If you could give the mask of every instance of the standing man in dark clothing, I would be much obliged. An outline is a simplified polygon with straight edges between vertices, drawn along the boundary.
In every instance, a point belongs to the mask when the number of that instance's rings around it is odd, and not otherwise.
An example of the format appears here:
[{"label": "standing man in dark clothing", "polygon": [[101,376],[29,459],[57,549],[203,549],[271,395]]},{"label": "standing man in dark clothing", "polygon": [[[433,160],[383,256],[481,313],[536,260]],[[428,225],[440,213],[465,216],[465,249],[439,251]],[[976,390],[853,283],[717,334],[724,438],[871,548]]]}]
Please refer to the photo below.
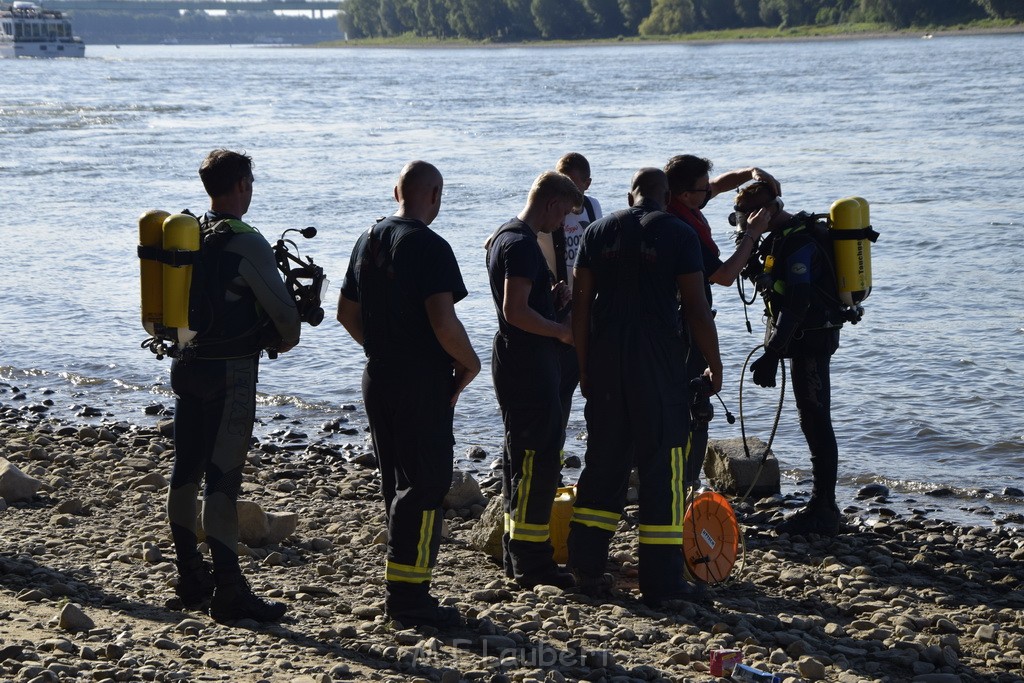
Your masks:
[{"label": "standing man in dark clothing", "polygon": [[[710,225],[701,211],[709,201],[720,193],[733,190],[749,180],[763,181],[774,187],[777,195],[782,193],[777,182],[770,174],[756,167],[739,169],[711,178],[710,173],[713,166],[710,160],[690,155],[678,155],[671,158],[665,168],[671,196],[667,211],[687,223],[697,233],[703,262],[704,288],[709,304],[713,308],[711,284],[732,286],[750,256],[762,229],[760,221],[749,227],[749,238],[740,242],[731,256],[723,263],[720,250],[713,238]],[[692,437],[691,448],[686,467],[686,485],[688,489],[699,486],[708,440],[708,422],[691,421]],[[691,379],[700,375],[708,365],[696,345],[689,343],[687,360],[687,377]]]},{"label": "standing man in dark clothing", "polygon": [[363,376],[362,389],[378,466],[388,524],[388,554],[386,564],[386,613],[405,627],[423,626],[446,627],[459,624],[462,618],[454,607],[442,607],[429,591],[441,539],[442,501],[451,486],[453,470],[453,412],[460,393],[480,371],[480,362],[453,307],[468,294],[450,244],[428,227],[440,210],[443,180],[439,171],[426,161],[412,161],[403,168],[393,193],[400,206],[396,214],[379,222],[356,241],[342,287],[337,318],[356,342],[362,345],[368,358]]},{"label": "standing man in dark clothing", "polygon": [[557,172],[546,172],[535,180],[523,210],[494,233],[488,241],[487,265],[499,326],[493,345],[492,375],[505,429],[503,456],[503,492],[506,511],[506,530],[503,540],[505,571],[521,586],[528,588],[544,583],[568,588],[573,583],[571,574],[561,571],[554,561],[549,532],[550,515],[561,469],[562,417],[558,342],[572,345],[572,333],[569,322],[556,322],[556,311],[568,303],[569,291],[563,282],[555,288],[537,240],[538,233],[549,233],[559,227],[567,214],[582,205],[583,195],[570,178]]},{"label": "standing man in dark clothing", "polygon": [[[176,592],[187,609],[202,609],[209,602],[211,616],[219,622],[247,619],[272,622],[284,616],[286,605],[257,598],[242,575],[237,555],[238,531],[236,504],[254,424],[259,356],[266,343],[266,327],[276,330],[276,351],[287,352],[299,342],[301,318],[282,280],[267,239],[240,219],[249,209],[253,186],[251,157],[227,150],[213,150],[198,170],[212,204],[202,221],[204,298],[216,312],[204,321],[191,345],[195,357],[175,359],[171,369],[171,383],[176,396],[174,424],[175,457],[166,507],[177,557],[179,576]],[[196,550],[196,503],[199,484],[205,475],[203,524],[213,561],[212,571]]]},{"label": "standing man in dark clothing", "polygon": [[780,359],[789,357],[793,390],[801,427],[810,449],[813,477],[812,495],[808,505],[778,525],[779,533],[837,535],[842,520],[835,497],[838,463],[838,447],[831,417],[830,359],[838,348],[840,329],[844,321],[843,308],[837,292],[830,241],[826,227],[804,212],[792,216],[775,203],[775,190],[770,184],[758,182],[746,187],[737,196],[735,207],[741,230],[747,229],[747,217],[762,207],[771,212],[768,236],[756,251],[749,275],[765,299],[767,326],[763,355],[751,364],[754,383],[764,387],[774,387]]},{"label": "standing man in dark clothing", "polygon": [[696,595],[683,576],[684,467],[688,448],[688,413],[686,403],[685,350],[679,332],[678,307],[680,303],[694,340],[710,366],[704,371],[716,392],[721,388],[722,369],[716,330],[703,289],[702,263],[695,233],[680,220],[664,212],[669,196],[667,177],[659,168],[645,168],[635,173],[628,199],[630,208],[594,222],[585,230],[575,269],[573,328],[580,368],[588,435],[585,466],[579,480],[568,542],[570,564],[582,592],[599,597],[611,587],[603,580],[609,545],[625,504],[629,472],[635,464],[640,476],[639,585],[644,601],[651,606]]},{"label": "standing man in dark clothing", "polygon": [[[550,235],[543,232],[538,233],[537,240],[556,283],[564,282],[572,292],[572,273],[580,240],[586,226],[602,217],[601,206],[597,199],[586,195],[592,181],[589,161],[579,152],[570,152],[563,155],[556,164],[556,170],[573,180],[583,196],[583,202],[578,211],[570,211],[565,217],[562,226],[554,230]],[[564,460],[564,447],[566,439],[566,431],[571,412],[573,397],[579,382],[579,375],[575,350],[571,345],[559,344],[560,387],[559,391],[562,413],[562,435],[560,451]],[[566,321],[571,311],[571,306],[567,305],[556,313],[556,321]]]}]

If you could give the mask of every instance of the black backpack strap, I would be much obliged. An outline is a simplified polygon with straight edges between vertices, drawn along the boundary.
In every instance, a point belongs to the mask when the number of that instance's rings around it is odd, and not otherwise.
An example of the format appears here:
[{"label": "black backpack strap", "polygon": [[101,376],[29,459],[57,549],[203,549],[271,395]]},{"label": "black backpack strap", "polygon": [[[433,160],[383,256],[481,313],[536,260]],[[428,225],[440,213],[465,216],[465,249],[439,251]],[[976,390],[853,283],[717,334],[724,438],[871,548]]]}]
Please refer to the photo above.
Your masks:
[{"label": "black backpack strap", "polygon": [[592,223],[596,220],[595,211],[591,200],[588,196],[584,195],[583,203],[583,207],[587,215],[589,223]]},{"label": "black backpack strap", "polygon": [[565,233],[564,228],[560,227],[551,233],[554,248],[555,258],[555,270],[556,282],[566,282],[568,278],[568,268],[566,262],[566,250]]}]

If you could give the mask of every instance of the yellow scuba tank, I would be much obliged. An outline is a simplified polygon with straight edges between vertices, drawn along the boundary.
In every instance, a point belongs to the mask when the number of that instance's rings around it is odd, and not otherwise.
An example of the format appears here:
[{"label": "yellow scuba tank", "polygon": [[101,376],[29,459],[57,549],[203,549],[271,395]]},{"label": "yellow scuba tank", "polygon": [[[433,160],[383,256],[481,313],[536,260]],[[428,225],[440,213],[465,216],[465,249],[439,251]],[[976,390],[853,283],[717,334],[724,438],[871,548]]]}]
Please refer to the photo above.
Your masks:
[{"label": "yellow scuba tank", "polygon": [[[162,266],[162,283],[163,325],[168,328],[176,328],[171,339],[181,345],[185,345],[195,337],[196,331],[189,329],[189,304],[193,265],[176,266],[165,263]],[[168,216],[162,223],[162,246],[165,251],[188,251],[197,252],[200,248],[200,228],[198,220],[193,216],[186,214],[174,214]]]},{"label": "yellow scuba tank", "polygon": [[[140,258],[141,320],[144,329],[151,335],[156,335],[158,325],[163,323],[163,300],[162,265],[158,260],[151,258]],[[159,249],[162,247],[163,237],[162,226],[169,213],[165,211],[153,209],[142,214],[138,220],[140,246]]]},{"label": "yellow scuba tank", "polygon": [[830,232],[833,240],[835,267],[838,293],[844,304],[852,307],[867,298],[872,286],[871,261],[871,235],[877,236],[871,228],[868,201],[859,197],[847,197],[834,202],[830,208]]}]

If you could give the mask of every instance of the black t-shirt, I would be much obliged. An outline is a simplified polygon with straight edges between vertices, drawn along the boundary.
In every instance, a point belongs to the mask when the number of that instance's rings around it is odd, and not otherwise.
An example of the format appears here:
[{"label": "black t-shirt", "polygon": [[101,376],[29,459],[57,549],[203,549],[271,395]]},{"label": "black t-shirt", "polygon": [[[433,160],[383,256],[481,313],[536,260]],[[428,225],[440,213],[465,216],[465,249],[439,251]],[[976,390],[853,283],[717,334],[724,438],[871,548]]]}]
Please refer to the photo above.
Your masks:
[{"label": "black t-shirt", "polygon": [[550,341],[551,338],[527,332],[509,323],[504,317],[503,308],[505,279],[521,276],[531,281],[532,285],[528,300],[528,306],[550,321],[555,319],[554,303],[551,291],[552,284],[551,275],[535,234],[529,226],[517,217],[500,227],[489,245],[487,265],[492,296],[495,304],[499,325],[499,331],[511,341],[527,342]]},{"label": "black t-shirt", "polygon": [[[681,220],[667,213],[662,213],[642,228],[626,216],[611,215],[594,222],[585,230],[576,263],[577,268],[586,268],[592,272],[595,289],[593,316],[595,330],[604,325],[627,325],[655,321],[663,323],[663,329],[678,330],[677,275],[702,271],[703,266],[698,238],[691,227]],[[644,204],[627,210],[639,220],[654,207]],[[638,229],[640,233],[639,254],[634,240]],[[635,276],[635,285],[629,282]]]},{"label": "black t-shirt", "polygon": [[457,261],[449,244],[421,221],[393,216],[385,219],[370,231],[363,233],[356,242],[342,286],[342,296],[360,303],[364,329],[364,348],[371,361],[384,360],[405,365],[423,362],[450,365],[452,360],[439,343],[429,322],[424,303],[427,298],[438,293],[451,292],[456,303],[468,295]]}]

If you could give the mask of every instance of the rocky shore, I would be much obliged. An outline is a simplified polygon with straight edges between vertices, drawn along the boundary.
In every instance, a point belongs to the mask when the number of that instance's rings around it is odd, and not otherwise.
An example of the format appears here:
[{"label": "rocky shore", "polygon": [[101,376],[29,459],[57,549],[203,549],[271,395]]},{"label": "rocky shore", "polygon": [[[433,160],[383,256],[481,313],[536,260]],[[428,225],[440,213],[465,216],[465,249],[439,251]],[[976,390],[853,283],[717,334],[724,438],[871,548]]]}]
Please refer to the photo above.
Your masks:
[{"label": "rocky shore", "polygon": [[[737,506],[746,550],[729,581],[712,588],[706,601],[657,612],[642,605],[636,591],[636,507],[628,508],[613,548],[614,599],[602,603],[551,587],[522,591],[468,541],[482,510],[481,504],[457,503],[446,513],[447,531],[435,580],[436,594],[466,615],[466,626],[450,632],[400,629],[382,615],[385,526],[375,471],[357,411],[345,423],[354,442],[342,447],[328,446],[305,434],[339,427],[300,425],[251,449],[241,497],[266,513],[240,550],[244,570],[257,591],[288,603],[289,614],[280,625],[219,625],[204,614],[175,610],[173,552],[163,509],[174,448],[166,425],[113,422],[94,425],[63,424],[47,417],[45,408],[17,401],[17,388],[0,384],[0,486],[27,486],[0,503],[0,681],[443,681],[710,681],[709,652],[717,648],[739,649],[745,663],[790,681],[921,681],[1024,681],[1024,532],[1010,526],[960,527],[918,514],[899,515],[877,500],[871,522],[847,509],[847,530],[836,539],[778,537],[771,528],[791,501],[779,496]],[[494,496],[494,481],[484,483],[484,494]]]}]

